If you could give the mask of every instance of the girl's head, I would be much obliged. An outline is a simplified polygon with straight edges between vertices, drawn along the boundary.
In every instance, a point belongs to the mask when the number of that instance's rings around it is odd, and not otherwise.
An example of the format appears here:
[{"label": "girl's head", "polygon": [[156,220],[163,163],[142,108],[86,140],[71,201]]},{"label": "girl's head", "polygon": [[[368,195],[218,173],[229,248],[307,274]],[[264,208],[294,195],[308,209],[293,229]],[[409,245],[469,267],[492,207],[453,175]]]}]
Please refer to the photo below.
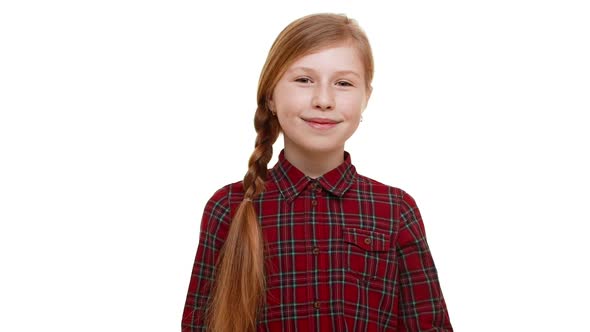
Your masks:
[{"label": "girl's head", "polygon": [[[254,151],[250,157],[248,170],[243,181],[244,198],[234,215],[224,244],[220,252],[207,320],[210,328],[213,332],[236,331],[254,331],[258,309],[263,302],[265,289],[264,258],[262,235],[252,200],[264,191],[264,184],[267,178],[267,167],[273,153],[273,145],[282,129],[285,135],[285,143],[317,150],[331,150],[342,147],[344,143],[357,128],[361,113],[364,109],[371,93],[371,84],[373,76],[373,60],[371,48],[365,34],[355,21],[343,15],[323,13],[305,16],[290,23],[278,36],[271,48],[260,76],[254,125],[257,133]],[[339,122],[328,129],[315,128],[307,123],[312,117]],[[306,138],[313,133],[313,139]]]},{"label": "girl's head", "polygon": [[[275,117],[267,121],[277,122],[284,135],[286,149],[297,147],[308,151],[325,152],[336,150],[343,150],[345,141],[354,133],[358,126],[361,114],[366,106],[372,90],[371,84],[373,76],[373,59],[370,45],[366,36],[355,21],[342,15],[328,14],[314,14],[296,20],[284,29],[273,44],[261,74],[258,89],[258,112],[274,113]],[[313,120],[335,122],[337,125],[313,125]]]}]

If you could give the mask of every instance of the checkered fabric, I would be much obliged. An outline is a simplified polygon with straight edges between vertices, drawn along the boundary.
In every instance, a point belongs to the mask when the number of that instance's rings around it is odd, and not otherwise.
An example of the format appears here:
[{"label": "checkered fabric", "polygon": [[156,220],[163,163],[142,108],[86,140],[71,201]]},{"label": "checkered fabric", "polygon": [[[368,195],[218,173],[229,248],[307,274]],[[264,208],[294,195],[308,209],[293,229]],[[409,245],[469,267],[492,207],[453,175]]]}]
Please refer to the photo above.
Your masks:
[{"label": "checkered fabric", "polygon": [[[305,175],[285,158],[283,149],[276,165],[270,169],[265,192],[253,200],[262,229],[265,246],[266,302],[258,315],[257,331],[357,331],[361,332],[394,331],[453,331],[450,322],[435,266],[426,239],[423,221],[414,199],[403,190],[383,184],[357,173],[349,153],[345,151],[343,164],[315,179]],[[209,302],[210,290],[216,271],[215,262],[226,237],[232,217],[243,198],[243,187],[240,181],[225,186],[214,193],[206,205],[200,227],[200,237],[182,319],[182,331],[204,331],[203,314]]]}]

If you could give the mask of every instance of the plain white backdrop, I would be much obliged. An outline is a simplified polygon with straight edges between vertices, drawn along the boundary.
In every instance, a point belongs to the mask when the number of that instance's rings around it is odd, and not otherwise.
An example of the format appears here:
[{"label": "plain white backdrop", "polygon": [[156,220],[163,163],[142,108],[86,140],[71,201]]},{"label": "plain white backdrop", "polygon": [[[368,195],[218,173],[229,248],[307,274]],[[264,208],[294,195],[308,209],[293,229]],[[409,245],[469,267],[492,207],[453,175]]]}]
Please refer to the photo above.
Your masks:
[{"label": "plain white backdrop", "polygon": [[[585,1],[424,1],[384,2],[336,1],[248,2],[146,1],[3,1],[0,6],[0,331],[178,331],[197,243],[200,219],[206,201],[219,187],[243,178],[254,143],[253,117],[258,76],[274,38],[292,20],[313,12],[345,13],[359,22],[372,42],[376,66],[374,91],[360,127],[346,146],[359,173],[410,192],[420,207],[455,331],[588,331],[589,267],[589,202],[590,12]],[[279,137],[271,167],[283,144]]]}]

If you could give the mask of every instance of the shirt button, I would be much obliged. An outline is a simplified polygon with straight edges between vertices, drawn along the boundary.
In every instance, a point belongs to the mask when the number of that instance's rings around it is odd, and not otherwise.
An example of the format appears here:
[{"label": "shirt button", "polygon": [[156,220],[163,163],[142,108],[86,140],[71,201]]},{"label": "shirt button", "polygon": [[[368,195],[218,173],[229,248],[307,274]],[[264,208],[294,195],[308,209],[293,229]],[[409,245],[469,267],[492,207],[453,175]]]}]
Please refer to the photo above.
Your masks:
[{"label": "shirt button", "polygon": [[319,301],[315,301],[313,304],[313,306],[315,309],[319,309],[320,307],[320,303]]},{"label": "shirt button", "polygon": [[315,253],[315,255],[319,254],[320,250],[318,247],[314,247],[312,251],[314,255]]},{"label": "shirt button", "polygon": [[312,205],[315,206],[317,205],[317,199],[316,201],[315,199],[311,201]]},{"label": "shirt button", "polygon": [[364,244],[370,245],[372,241],[370,238],[365,238],[364,242],[366,243]]}]

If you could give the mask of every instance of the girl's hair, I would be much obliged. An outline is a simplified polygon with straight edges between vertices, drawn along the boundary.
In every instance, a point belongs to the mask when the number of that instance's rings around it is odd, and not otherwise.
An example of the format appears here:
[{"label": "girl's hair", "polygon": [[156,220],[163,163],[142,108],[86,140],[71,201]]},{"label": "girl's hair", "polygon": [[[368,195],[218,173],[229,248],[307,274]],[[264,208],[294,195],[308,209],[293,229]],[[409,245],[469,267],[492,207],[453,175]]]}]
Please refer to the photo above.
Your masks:
[{"label": "girl's hair", "polygon": [[259,79],[257,97],[257,107],[254,118],[254,126],[257,133],[254,150],[249,160],[247,172],[243,180],[244,199],[239,206],[230,225],[228,235],[219,255],[207,318],[209,329],[214,332],[238,332],[255,331],[258,311],[265,300],[264,248],[261,230],[252,200],[264,191],[267,177],[267,166],[273,154],[273,144],[277,139],[281,130],[277,117],[273,115],[269,107],[269,100],[277,83],[292,63],[303,56],[334,46],[349,45],[357,49],[364,66],[366,89],[370,89],[373,76],[373,58],[371,48],[367,37],[356,21],[341,14],[321,13],[304,16],[290,23],[278,36],[271,47]]}]

